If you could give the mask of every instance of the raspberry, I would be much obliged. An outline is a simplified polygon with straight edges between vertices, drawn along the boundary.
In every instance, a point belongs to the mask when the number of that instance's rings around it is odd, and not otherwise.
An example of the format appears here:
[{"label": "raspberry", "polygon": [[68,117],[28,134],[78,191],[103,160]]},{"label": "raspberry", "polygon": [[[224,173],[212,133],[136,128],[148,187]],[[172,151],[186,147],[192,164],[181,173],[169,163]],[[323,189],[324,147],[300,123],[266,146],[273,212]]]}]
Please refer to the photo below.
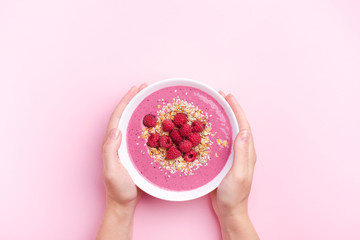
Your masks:
[{"label": "raspberry", "polygon": [[165,149],[169,149],[172,145],[172,141],[170,137],[165,135],[163,135],[162,137],[161,135],[159,142],[161,147]]},{"label": "raspberry", "polygon": [[184,137],[188,136],[191,132],[191,126],[188,124],[184,124],[179,130],[181,135]]},{"label": "raspberry", "polygon": [[188,162],[193,162],[195,160],[197,155],[195,151],[193,150],[190,151],[184,155],[184,160]]},{"label": "raspberry", "polygon": [[181,113],[177,113],[174,117],[174,122],[176,126],[180,128],[183,125],[187,122],[187,118],[185,114]]},{"label": "raspberry", "polygon": [[187,138],[190,142],[191,140],[191,142],[193,146],[197,146],[200,142],[201,141],[201,137],[199,133],[191,133]]},{"label": "raspberry", "polygon": [[204,128],[204,124],[198,120],[195,120],[192,124],[192,132],[202,132]]},{"label": "raspberry", "polygon": [[162,124],[163,131],[166,132],[171,131],[174,127],[174,123],[169,119],[165,119]]},{"label": "raspberry", "polygon": [[183,138],[180,134],[178,129],[175,129],[170,132],[170,136],[175,143],[178,144],[183,140]]},{"label": "raspberry", "polygon": [[166,158],[170,160],[173,159],[177,158],[181,156],[181,152],[174,146],[173,146],[167,151]]},{"label": "raspberry", "polygon": [[155,127],[156,123],[156,119],[154,115],[150,114],[147,114],[143,119],[143,123],[145,126],[150,128],[151,127]]},{"label": "raspberry", "polygon": [[192,147],[192,143],[188,140],[185,140],[181,142],[178,147],[181,152],[186,153],[190,151]]},{"label": "raspberry", "polygon": [[151,147],[155,147],[153,148],[159,147],[159,141],[160,135],[156,133],[154,134],[152,134],[149,136],[147,144]]}]

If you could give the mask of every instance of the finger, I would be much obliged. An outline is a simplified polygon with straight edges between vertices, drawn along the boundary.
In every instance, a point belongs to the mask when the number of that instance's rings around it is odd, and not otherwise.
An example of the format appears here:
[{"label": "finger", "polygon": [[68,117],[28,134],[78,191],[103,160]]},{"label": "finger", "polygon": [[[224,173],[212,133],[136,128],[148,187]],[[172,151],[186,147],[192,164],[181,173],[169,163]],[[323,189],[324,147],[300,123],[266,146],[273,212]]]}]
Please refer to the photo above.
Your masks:
[{"label": "finger", "polygon": [[247,177],[249,172],[249,150],[250,134],[248,130],[241,130],[237,135],[235,139],[233,148],[234,150],[234,160],[233,165],[231,169],[237,176],[242,177]]},{"label": "finger", "polygon": [[256,161],[257,158],[254,144],[254,139],[252,134],[251,133],[250,140],[250,149],[249,156],[251,160],[251,164],[253,168],[254,168]]},{"label": "finger", "polygon": [[105,169],[112,169],[115,165],[119,163],[118,150],[120,147],[121,142],[122,138],[122,135],[120,130],[116,128],[112,129],[111,129],[105,142],[103,145],[102,153],[103,157],[103,164]]},{"label": "finger", "polygon": [[251,134],[249,145],[249,172],[251,179],[253,178],[254,170],[256,162],[257,157],[256,154],[254,144],[254,140],[252,135]]},{"label": "finger", "polygon": [[226,97],[226,99],[233,111],[236,117],[239,127],[240,130],[250,130],[250,127],[244,112],[243,110],[235,98],[232,94],[228,94]]},{"label": "finger", "polygon": [[111,129],[116,128],[117,128],[122,114],[125,108],[132,98],[136,95],[138,90],[136,86],[133,86],[121,100],[116,107],[113,112],[109,121],[105,137],[106,137]]},{"label": "finger", "polygon": [[144,83],[140,85],[138,89],[138,93],[139,92],[148,86],[148,84],[146,83]]},{"label": "finger", "polygon": [[226,97],[225,93],[221,90],[219,92],[220,96],[221,94],[225,99]]},{"label": "finger", "polygon": [[218,212],[217,197],[217,188],[213,190],[210,194],[211,202],[215,212],[216,214],[220,213]]},{"label": "finger", "polygon": [[226,99],[233,110],[238,122],[239,127],[240,131],[243,130],[249,130],[250,135],[249,146],[249,171],[251,178],[252,178],[256,161],[256,156],[254,144],[254,140],[252,135],[250,126],[247,120],[244,112],[240,105],[232,94],[229,94],[226,98]]}]

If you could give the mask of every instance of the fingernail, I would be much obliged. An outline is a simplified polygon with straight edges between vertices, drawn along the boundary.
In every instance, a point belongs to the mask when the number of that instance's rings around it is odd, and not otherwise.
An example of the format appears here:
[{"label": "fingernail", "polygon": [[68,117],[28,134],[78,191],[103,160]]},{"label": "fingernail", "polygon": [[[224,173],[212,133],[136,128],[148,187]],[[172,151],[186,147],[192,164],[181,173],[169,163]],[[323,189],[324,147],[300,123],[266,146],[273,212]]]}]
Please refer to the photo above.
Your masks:
[{"label": "fingernail", "polygon": [[109,139],[110,139],[114,140],[118,138],[120,130],[119,132],[119,129],[115,128],[111,130],[109,135]]},{"label": "fingernail", "polygon": [[137,91],[138,88],[134,85],[133,85],[129,91],[129,93],[132,92]]},{"label": "fingernail", "polygon": [[244,130],[240,133],[240,137],[243,142],[247,142],[249,139],[249,131],[248,130]]}]

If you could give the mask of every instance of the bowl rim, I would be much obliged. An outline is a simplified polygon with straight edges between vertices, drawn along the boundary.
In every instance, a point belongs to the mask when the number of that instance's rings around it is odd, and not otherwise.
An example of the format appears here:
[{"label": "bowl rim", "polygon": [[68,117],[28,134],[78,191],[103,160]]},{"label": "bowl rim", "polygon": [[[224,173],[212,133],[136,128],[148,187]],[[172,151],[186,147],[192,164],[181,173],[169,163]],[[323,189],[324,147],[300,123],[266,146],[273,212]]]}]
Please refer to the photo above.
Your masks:
[{"label": "bowl rim", "polygon": [[206,84],[189,78],[171,78],[156,82],[143,89],[137,94],[131,100],[125,108],[119,122],[118,129],[120,129],[122,133],[122,144],[118,150],[118,154],[121,162],[127,170],[135,184],[143,191],[157,198],[172,201],[185,201],[195,199],[203,196],[209,193],[219,186],[222,180],[231,168],[233,161],[233,149],[232,147],[228,158],[223,168],[218,175],[215,176],[212,180],[200,187],[194,189],[183,191],[175,191],[163,188],[152,183],[140,174],[132,162],[127,146],[127,126],[134,111],[141,102],[152,93],[161,89],[172,86],[185,86],[197,88],[208,94],[216,100],[224,109],[229,119],[232,129],[232,143],[239,131],[239,127],[235,115],[230,106],[223,96],[221,95],[215,90]]}]

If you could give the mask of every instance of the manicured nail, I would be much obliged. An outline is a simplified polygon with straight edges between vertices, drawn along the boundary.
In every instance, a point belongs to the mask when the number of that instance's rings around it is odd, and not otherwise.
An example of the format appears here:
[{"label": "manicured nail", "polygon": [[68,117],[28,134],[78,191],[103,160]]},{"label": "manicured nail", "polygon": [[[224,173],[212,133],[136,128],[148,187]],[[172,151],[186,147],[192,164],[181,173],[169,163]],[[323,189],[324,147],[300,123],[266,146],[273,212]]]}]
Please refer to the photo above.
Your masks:
[{"label": "manicured nail", "polygon": [[147,84],[145,83],[141,83],[143,84],[139,85],[138,90],[142,90],[147,87]]},{"label": "manicured nail", "polygon": [[249,139],[249,131],[248,130],[244,130],[240,133],[240,137],[243,142],[247,142]]},{"label": "manicured nail", "polygon": [[119,129],[115,128],[111,130],[109,136],[110,139],[114,140],[118,138],[119,137],[119,133],[120,133]]}]

